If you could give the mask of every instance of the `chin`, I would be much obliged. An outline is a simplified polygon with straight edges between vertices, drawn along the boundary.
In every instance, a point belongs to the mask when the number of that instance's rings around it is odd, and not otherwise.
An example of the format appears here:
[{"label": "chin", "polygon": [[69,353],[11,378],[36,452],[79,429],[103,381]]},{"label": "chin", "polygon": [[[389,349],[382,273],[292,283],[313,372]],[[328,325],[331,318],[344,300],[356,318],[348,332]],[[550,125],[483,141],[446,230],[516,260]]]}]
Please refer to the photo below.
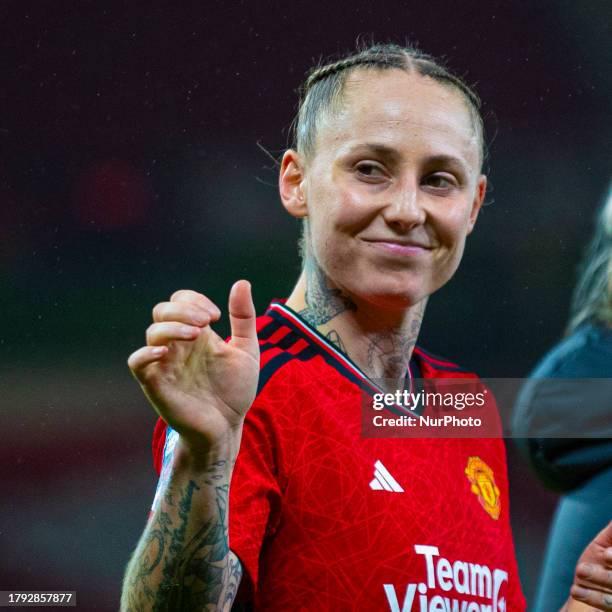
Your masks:
[{"label": "chin", "polygon": [[403,285],[399,286],[395,285],[373,287],[369,290],[363,291],[363,285],[354,292],[359,298],[384,310],[405,310],[421,302],[429,296],[430,292],[423,286],[416,287]]}]

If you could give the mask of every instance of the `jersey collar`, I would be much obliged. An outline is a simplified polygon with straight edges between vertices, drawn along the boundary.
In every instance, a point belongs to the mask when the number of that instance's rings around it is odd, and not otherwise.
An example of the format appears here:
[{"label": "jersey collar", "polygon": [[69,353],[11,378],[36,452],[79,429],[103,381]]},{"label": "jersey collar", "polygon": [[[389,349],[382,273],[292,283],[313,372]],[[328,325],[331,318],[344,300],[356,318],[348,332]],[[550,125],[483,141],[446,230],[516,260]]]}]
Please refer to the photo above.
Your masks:
[{"label": "jersey collar", "polygon": [[[321,350],[345,368],[367,388],[374,393],[385,392],[382,388],[369,378],[350,357],[340,350],[316,329],[304,320],[300,315],[285,304],[283,300],[272,300],[267,312],[279,316],[296,328]],[[413,392],[414,374],[420,375],[420,369],[413,354],[405,375],[409,384],[409,392]]]}]

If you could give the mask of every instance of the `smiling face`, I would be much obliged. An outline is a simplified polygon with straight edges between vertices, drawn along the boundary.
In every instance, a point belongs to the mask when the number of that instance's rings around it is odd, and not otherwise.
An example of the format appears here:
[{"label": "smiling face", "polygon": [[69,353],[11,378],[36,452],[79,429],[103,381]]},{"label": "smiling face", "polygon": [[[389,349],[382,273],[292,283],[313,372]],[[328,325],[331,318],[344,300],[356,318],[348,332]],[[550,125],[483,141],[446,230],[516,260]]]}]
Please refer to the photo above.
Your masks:
[{"label": "smiling face", "polygon": [[430,78],[396,69],[384,71],[357,69],[348,77],[338,108],[322,117],[318,124],[315,151],[311,159],[305,160],[293,152],[286,153],[281,171],[281,196],[286,207],[294,216],[307,216],[310,254],[333,284],[354,298],[387,307],[403,307],[415,305],[446,283],[458,267],[466,239],[474,224],[484,196],[486,180],[480,173],[479,143],[468,108],[460,93]]}]

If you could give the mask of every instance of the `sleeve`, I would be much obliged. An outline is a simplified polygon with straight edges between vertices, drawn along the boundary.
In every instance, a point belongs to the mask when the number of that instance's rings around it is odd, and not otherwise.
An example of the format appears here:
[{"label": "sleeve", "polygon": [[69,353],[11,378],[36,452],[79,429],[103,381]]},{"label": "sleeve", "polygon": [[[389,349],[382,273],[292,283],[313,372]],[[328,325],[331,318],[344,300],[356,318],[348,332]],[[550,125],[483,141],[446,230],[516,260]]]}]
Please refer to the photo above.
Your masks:
[{"label": "sleeve", "polygon": [[240,450],[232,476],[230,488],[230,503],[229,526],[230,547],[240,560],[243,570],[238,600],[247,601],[253,598],[259,578],[259,559],[266,538],[272,536],[277,527],[280,514],[282,494],[274,458],[275,443],[270,431],[266,431],[266,418],[264,413],[253,406],[245,422]]},{"label": "sleeve", "polygon": [[152,445],[154,467],[159,477],[153,502],[150,510],[149,517],[150,519],[160,500],[161,493],[170,477],[174,447],[178,438],[178,434],[159,417],[154,429]]},{"label": "sleeve", "polygon": [[155,470],[159,476],[162,468],[164,448],[166,441],[166,430],[167,426],[164,420],[158,417],[153,433],[152,446],[153,462]]},{"label": "sleeve", "polygon": [[294,433],[296,429],[291,416],[291,392],[296,390],[286,373],[290,365],[274,375],[257,398],[247,414],[244,425],[240,449],[234,469],[230,486],[230,503],[229,526],[230,548],[240,559],[243,569],[243,573],[237,601],[250,601],[255,597],[259,578],[260,559],[268,541],[273,537],[280,523],[283,495],[287,485],[294,448]]}]

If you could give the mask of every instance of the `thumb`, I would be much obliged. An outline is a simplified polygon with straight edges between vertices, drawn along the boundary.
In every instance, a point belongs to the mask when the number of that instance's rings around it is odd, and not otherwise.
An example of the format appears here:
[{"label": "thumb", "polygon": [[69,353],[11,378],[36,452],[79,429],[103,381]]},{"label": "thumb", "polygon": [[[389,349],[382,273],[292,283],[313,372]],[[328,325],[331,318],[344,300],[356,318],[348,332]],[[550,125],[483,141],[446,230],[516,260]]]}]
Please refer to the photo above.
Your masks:
[{"label": "thumb", "polygon": [[607,526],[598,533],[594,540],[596,544],[604,548],[612,547],[612,521],[610,521]]},{"label": "thumb", "polygon": [[251,286],[249,282],[245,280],[239,280],[232,286],[229,297],[229,313],[232,341],[239,339],[257,340],[256,331],[256,318],[255,309],[251,294]]}]

